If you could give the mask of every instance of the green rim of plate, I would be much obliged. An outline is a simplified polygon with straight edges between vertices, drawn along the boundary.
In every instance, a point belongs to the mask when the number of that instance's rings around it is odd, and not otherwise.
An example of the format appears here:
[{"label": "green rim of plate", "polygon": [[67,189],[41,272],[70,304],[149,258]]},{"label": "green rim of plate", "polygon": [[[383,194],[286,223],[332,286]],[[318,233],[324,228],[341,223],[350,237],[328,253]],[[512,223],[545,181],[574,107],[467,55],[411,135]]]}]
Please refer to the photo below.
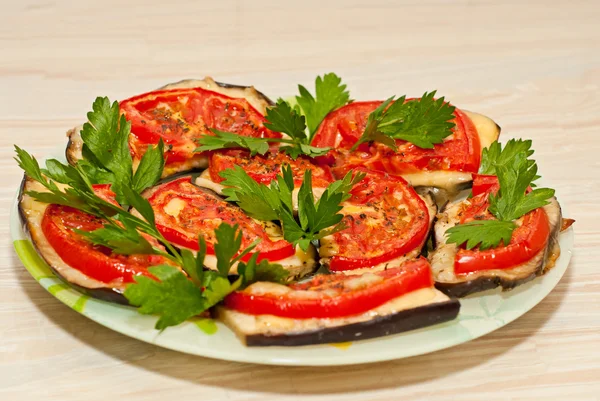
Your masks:
[{"label": "green rim of plate", "polygon": [[[377,362],[408,357],[432,352],[460,344],[485,335],[513,321],[527,312],[547,296],[558,283],[567,269],[573,251],[574,235],[572,228],[560,235],[561,254],[554,267],[547,274],[508,292],[503,292],[498,289],[488,291],[461,299],[461,310],[457,319],[446,323],[395,335],[349,343],[293,347],[246,347],[236,337],[234,333],[221,323],[210,319],[191,319],[183,324],[160,332],[154,329],[156,317],[138,314],[134,308],[115,304],[89,297],[72,288],[58,277],[38,254],[24,231],[18,212],[18,192],[11,208],[10,228],[15,250],[23,264],[35,280],[53,296],[79,313],[108,328],[136,339],[181,352],[207,357],[231,361],[278,365],[303,366],[327,366]],[[65,160],[61,149],[56,154],[57,158]]]}]

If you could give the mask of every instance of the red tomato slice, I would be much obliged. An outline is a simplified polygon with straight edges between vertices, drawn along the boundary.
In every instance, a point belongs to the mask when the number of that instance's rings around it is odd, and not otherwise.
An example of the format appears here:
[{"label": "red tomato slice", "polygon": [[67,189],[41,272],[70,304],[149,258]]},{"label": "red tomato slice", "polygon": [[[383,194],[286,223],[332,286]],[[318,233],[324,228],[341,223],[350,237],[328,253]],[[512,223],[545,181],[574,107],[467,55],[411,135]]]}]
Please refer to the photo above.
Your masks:
[{"label": "red tomato slice", "polygon": [[264,293],[256,294],[252,292],[252,286],[245,290],[232,293],[225,298],[224,303],[226,307],[245,313],[253,315],[273,315],[282,317],[298,319],[321,318],[335,318],[361,314],[371,310],[391,300],[416,290],[433,286],[433,280],[429,264],[426,259],[421,258],[405,263],[399,267],[361,276],[331,275],[318,275],[308,282],[298,283],[288,286],[292,291],[280,295]]},{"label": "red tomato slice", "polygon": [[451,171],[477,172],[480,162],[481,147],[476,129],[470,118],[459,109],[455,110],[455,127],[451,136],[445,139],[443,143],[435,145],[433,149],[422,149],[406,141],[397,140],[397,152],[379,143],[363,144],[355,151],[348,152],[362,134],[366,126],[368,115],[383,102],[371,101],[369,102],[354,102],[332,112],[324,119],[316,133],[312,143],[313,146],[335,148],[320,161],[333,165],[333,174],[338,177],[345,174],[349,170],[357,166],[363,166],[373,170],[382,171],[397,175],[422,171],[446,170]]},{"label": "red tomato slice", "polygon": [[257,137],[280,137],[280,133],[275,133],[264,127],[264,116],[251,106],[249,102],[241,98],[233,98],[211,91],[200,88],[187,88],[183,89],[163,90],[146,93],[120,102],[120,109],[131,123],[130,147],[135,158],[140,159],[149,144],[157,144],[161,137],[166,145],[166,165],[201,158],[203,155],[193,152],[198,146],[194,141],[204,135],[211,135],[210,128],[231,132],[246,136]]},{"label": "red tomato slice", "polygon": [[[260,252],[258,260],[266,259],[272,261],[280,260],[295,254],[295,248],[285,240],[271,240],[262,224],[247,216],[241,209],[226,202],[217,196],[192,184],[190,177],[184,177],[164,184],[156,189],[148,199],[155,213],[157,228],[168,240],[177,245],[198,251],[198,236],[203,235],[207,243],[207,254],[214,254],[213,246],[216,241],[214,231],[222,222],[239,225],[243,235],[241,249],[245,248],[258,238],[262,239],[260,244],[255,248],[255,252]],[[251,255],[246,255],[242,260],[248,260]]]},{"label": "red tomato slice", "polygon": [[[71,207],[51,204],[47,208],[42,220],[42,231],[52,247],[65,263],[89,277],[104,283],[120,282],[127,283],[134,282],[133,277],[139,275],[154,277],[147,271],[148,267],[169,262],[161,256],[155,255],[120,255],[112,253],[110,249],[101,246],[93,245],[73,230],[93,231],[100,228],[104,225],[102,220]],[[99,190],[112,192],[107,187]]]},{"label": "red tomato slice", "polygon": [[216,152],[211,155],[209,163],[209,170],[212,181],[217,182],[223,181],[219,174],[223,170],[231,168],[237,165],[243,168],[251,178],[260,183],[268,184],[280,174],[283,165],[287,164],[291,166],[296,186],[300,186],[304,176],[305,171],[311,170],[312,174],[312,182],[314,187],[325,187],[333,181],[333,177],[328,166],[318,166],[312,163],[309,158],[298,157],[295,161],[285,153],[274,150],[269,152],[264,155],[258,155],[250,156],[249,152],[241,150],[229,150],[231,151]]},{"label": "red tomato slice", "polygon": [[498,177],[491,175],[473,174],[473,183],[472,192],[473,196],[475,196],[488,192],[496,193],[499,189]]},{"label": "red tomato slice", "polygon": [[[504,269],[510,268],[527,262],[546,246],[550,233],[550,224],[546,213],[542,208],[538,208],[523,216],[520,224],[514,231],[509,244],[482,251],[477,249],[468,250],[463,248],[459,249],[455,257],[454,270],[456,274],[465,274],[483,270]],[[499,187],[496,176],[478,176],[479,181],[473,188],[474,196],[467,207],[461,213],[461,223],[476,220],[494,219],[493,215],[488,211],[489,204],[488,200],[491,193],[496,193]]]},{"label": "red tomato slice", "polygon": [[422,245],[426,239],[429,228],[429,212],[426,204],[407,183],[403,178],[360,168],[356,170],[368,173],[366,177],[351,191],[352,197],[343,204],[344,221],[348,228],[332,235],[332,243],[338,252],[330,259],[329,269],[333,271],[341,271],[373,266],[401,256]]}]

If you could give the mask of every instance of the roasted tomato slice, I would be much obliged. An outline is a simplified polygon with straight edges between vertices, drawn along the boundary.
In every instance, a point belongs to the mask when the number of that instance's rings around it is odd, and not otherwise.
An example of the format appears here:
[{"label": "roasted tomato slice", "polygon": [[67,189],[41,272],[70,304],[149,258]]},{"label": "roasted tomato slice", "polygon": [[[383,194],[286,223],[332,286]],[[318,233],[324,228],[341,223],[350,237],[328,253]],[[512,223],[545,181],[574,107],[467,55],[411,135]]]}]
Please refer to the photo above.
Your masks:
[{"label": "roasted tomato slice", "polygon": [[372,267],[399,257],[419,247],[424,243],[429,229],[430,219],[427,205],[407,183],[404,179],[384,173],[360,169],[354,170],[366,172],[366,176],[351,192],[351,198],[342,205],[343,221],[347,228],[321,240],[321,257],[330,255],[329,268],[333,271],[351,270],[364,267]]},{"label": "roasted tomato slice", "polygon": [[345,317],[364,313],[403,295],[419,289],[432,287],[433,281],[429,264],[424,258],[407,262],[398,267],[379,272],[369,273],[359,276],[331,275],[317,275],[310,281],[293,284],[287,287],[270,283],[255,283],[244,290],[235,292],[227,296],[224,302],[226,307],[245,313],[255,315],[272,315],[297,319]]},{"label": "roasted tomato slice", "polygon": [[[465,274],[482,270],[506,269],[525,263],[531,259],[546,246],[550,233],[550,224],[546,213],[542,207],[534,210],[517,220],[517,227],[514,231],[509,244],[482,251],[477,249],[468,250],[463,248],[459,249],[455,257],[454,268],[456,274]],[[489,194],[497,192],[499,187],[496,176],[480,176],[473,189],[474,196],[461,212],[461,223],[477,220],[494,219],[493,215],[488,211],[489,205]]]},{"label": "roasted tomato slice", "polygon": [[333,181],[333,177],[328,166],[318,166],[311,162],[310,158],[300,157],[294,160],[283,152],[280,152],[275,149],[263,155],[258,155],[250,156],[249,152],[241,150],[233,150],[213,153],[210,158],[209,165],[209,169],[211,180],[215,182],[220,182],[224,180],[218,175],[223,170],[231,168],[237,165],[241,167],[256,181],[260,183],[269,184],[277,175],[281,173],[282,166],[287,164],[291,166],[296,186],[300,185],[304,176],[305,171],[311,170],[312,174],[312,182],[314,187],[325,187]]},{"label": "roasted tomato slice", "polygon": [[[213,245],[216,241],[214,231],[222,222],[239,225],[243,235],[241,249],[247,248],[255,239],[261,239],[260,244],[255,248],[255,252],[260,252],[258,260],[266,259],[272,261],[280,260],[295,254],[294,246],[284,240],[274,240],[268,235],[265,225],[245,215],[241,209],[224,201],[217,195],[208,190],[197,187],[191,183],[191,177],[184,177],[154,188],[148,199],[155,213],[157,227],[166,239],[177,245],[198,251],[198,236],[203,235],[207,243],[207,253],[215,255]],[[252,255],[246,255],[242,260],[246,260]]]},{"label": "roasted tomato slice", "polygon": [[435,145],[433,149],[422,149],[406,141],[397,140],[398,151],[396,151],[379,143],[363,144],[355,151],[349,152],[350,148],[355,144],[365,129],[369,114],[383,102],[378,101],[354,102],[331,112],[324,120],[317,131],[313,140],[312,145],[320,147],[330,147],[335,148],[320,161],[334,165],[333,173],[337,176],[343,175],[350,169],[357,166],[363,166],[374,170],[383,171],[396,175],[426,171],[442,170],[468,172],[476,173],[480,164],[480,142],[475,126],[467,115],[458,109],[455,110],[455,127],[452,135],[445,139],[443,143]]},{"label": "roasted tomato slice", "polygon": [[495,193],[499,190],[499,186],[498,177],[491,175],[473,174],[473,182],[472,191],[473,197],[487,192],[491,192]]},{"label": "roasted tomato slice", "polygon": [[[52,247],[65,263],[89,277],[104,283],[112,283],[116,282],[125,283],[134,282],[133,277],[139,275],[153,277],[146,269],[154,265],[169,263],[165,258],[155,255],[120,255],[112,253],[110,249],[102,246],[93,245],[73,230],[92,231],[103,227],[103,220],[70,207],[52,204],[47,207],[42,220],[42,231]],[[95,185],[94,189],[99,196],[108,201],[114,203],[114,194],[110,189],[110,185]]]},{"label": "roasted tomato slice", "polygon": [[247,100],[240,98],[232,98],[203,88],[188,88],[184,89],[160,90],[133,97],[120,103],[121,110],[131,122],[131,132],[130,147],[136,159],[140,159],[149,144],[157,144],[161,137],[167,146],[165,153],[167,166],[200,158],[203,156],[193,152],[197,147],[195,140],[204,135],[211,135],[210,128],[231,132],[246,136],[257,137],[280,137],[280,133],[275,133],[264,127],[264,116],[251,106]]}]

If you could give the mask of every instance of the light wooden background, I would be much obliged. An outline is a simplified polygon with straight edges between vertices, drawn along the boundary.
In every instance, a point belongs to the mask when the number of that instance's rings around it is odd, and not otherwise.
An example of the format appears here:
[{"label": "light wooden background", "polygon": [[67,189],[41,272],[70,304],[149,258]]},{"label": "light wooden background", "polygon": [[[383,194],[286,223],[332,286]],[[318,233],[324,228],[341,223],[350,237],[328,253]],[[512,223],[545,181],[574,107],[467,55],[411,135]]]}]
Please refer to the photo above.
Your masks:
[{"label": "light wooden background", "polygon": [[[0,337],[0,400],[188,400],[405,400],[422,399],[433,400],[599,400],[600,394],[600,213],[598,208],[600,164],[600,1],[586,1],[341,1],[336,3],[321,1],[104,1],[0,0]],[[9,207],[22,175],[12,159],[13,142],[41,156],[65,140],[64,131],[82,121],[95,96],[105,95],[118,100],[179,79],[211,75],[224,82],[251,84],[274,97],[292,94],[297,83],[310,84],[316,75],[333,70],[344,78],[356,99],[382,99],[393,94],[414,96],[435,88],[458,106],[488,114],[503,126],[503,139],[515,136],[533,138],[542,175],[555,187],[570,217],[575,218],[576,249],[568,272],[552,294],[528,314],[488,336],[454,348],[424,356],[378,364],[330,368],[285,368],[223,362],[173,352],[127,338],[84,318],[50,296],[28,275],[13,251],[8,228]]]}]

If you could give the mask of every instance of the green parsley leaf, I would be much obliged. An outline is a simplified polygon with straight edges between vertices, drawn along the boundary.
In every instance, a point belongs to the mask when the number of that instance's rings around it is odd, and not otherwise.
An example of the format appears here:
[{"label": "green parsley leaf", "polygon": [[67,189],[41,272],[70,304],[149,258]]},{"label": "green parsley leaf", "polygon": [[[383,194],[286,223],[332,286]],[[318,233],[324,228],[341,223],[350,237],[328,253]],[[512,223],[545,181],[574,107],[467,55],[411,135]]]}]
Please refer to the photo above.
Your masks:
[{"label": "green parsley leaf", "polygon": [[[497,175],[496,166],[499,165],[506,165],[513,162],[516,155],[521,154],[528,158],[535,152],[531,148],[532,144],[532,140],[511,139],[503,147],[498,141],[494,141],[489,147],[483,149],[481,162],[479,170],[479,174],[492,175]],[[529,164],[532,165],[536,161],[530,160]]]},{"label": "green parsley leaf", "polygon": [[215,231],[216,242],[214,245],[215,254],[217,258],[217,269],[222,276],[227,277],[231,266],[231,261],[237,253],[240,248],[242,241],[242,234],[237,224],[233,226],[226,224],[221,224]]},{"label": "green parsley leaf", "polygon": [[157,146],[149,146],[141,159],[132,181],[133,188],[135,192],[140,193],[146,189],[155,185],[158,181],[161,178],[165,163],[164,156],[164,144],[161,138]]},{"label": "green parsley leaf", "polygon": [[202,152],[222,149],[237,148],[244,148],[249,150],[251,155],[259,154],[263,155],[269,151],[269,142],[275,141],[271,138],[260,138],[248,137],[228,132],[220,131],[221,130],[211,129],[215,136],[205,135],[199,138],[197,142],[200,146],[194,151],[198,152]]},{"label": "green parsley leaf", "polygon": [[531,164],[527,158],[525,153],[516,153],[512,159],[512,163],[500,164],[495,166],[500,185],[500,189],[497,195],[490,195],[490,204],[489,211],[500,220],[507,221],[512,221],[537,208],[549,204],[548,199],[554,196],[554,190],[546,188],[538,188],[527,194],[526,191],[532,181],[537,175],[537,166],[535,163]]},{"label": "green parsley leaf", "polygon": [[278,215],[276,211],[280,206],[281,202],[276,191],[270,189],[266,185],[258,183],[253,179],[239,166],[236,166],[232,169],[226,169],[218,174],[225,179],[221,184],[228,188],[223,189],[223,194],[229,198],[225,200],[237,202],[240,207],[247,212],[248,215],[259,220],[265,221],[278,220]]},{"label": "green parsley leaf", "polygon": [[[222,184],[229,187],[224,192],[230,201],[234,201],[248,214],[256,219],[265,221],[280,220],[286,241],[299,246],[306,251],[311,241],[338,230],[343,227],[331,227],[338,225],[344,216],[337,214],[341,209],[340,203],[350,197],[349,192],[354,185],[365,177],[362,172],[352,177],[352,173],[348,173],[344,178],[329,185],[316,203],[313,192],[311,170],[306,171],[298,195],[298,213],[299,225],[294,216],[292,193],[294,189],[294,181],[290,166],[284,166],[280,175],[270,183],[270,187],[257,183],[240,167],[231,168],[220,173],[221,177],[226,179]],[[323,232],[326,228],[330,230]]]},{"label": "green parsley leaf", "polygon": [[497,220],[476,221],[458,225],[448,230],[448,242],[459,244],[467,242],[467,248],[471,249],[479,244],[482,250],[499,246],[501,239],[504,244],[508,244],[516,226],[513,221],[538,208],[549,204],[548,199],[554,196],[554,190],[547,188],[537,188],[528,193],[526,193],[533,180],[537,179],[537,165],[534,160],[527,159],[534,153],[531,147],[531,141],[511,140],[505,145],[504,150],[498,142],[494,142],[484,153],[480,170],[481,174],[490,174],[497,175],[500,186],[498,193],[489,195],[489,211]]},{"label": "green parsley leaf", "polygon": [[242,280],[242,286],[247,286],[255,282],[262,281],[281,283],[285,283],[289,275],[288,271],[278,264],[271,264],[265,258],[258,263],[256,262],[260,253],[254,253],[247,263],[241,261],[238,265],[238,273]]},{"label": "green parsley leaf", "polygon": [[350,95],[340,77],[333,73],[329,73],[322,76],[318,76],[315,81],[315,97],[302,85],[297,86],[301,96],[296,96],[296,100],[306,118],[309,134],[309,139],[312,139],[322,120],[332,111],[346,104],[350,101]]},{"label": "green parsley leaf", "polygon": [[128,142],[131,124],[120,112],[118,102],[111,103],[107,97],[99,97],[93,102],[92,111],[87,114],[88,120],[81,131],[81,136],[84,143],[83,148],[84,156],[87,156],[88,162],[95,164],[102,169],[113,174],[115,181],[123,185],[131,183],[132,177],[132,162]]},{"label": "green parsley leaf", "polygon": [[136,254],[153,254],[157,253],[151,244],[132,226],[121,227],[117,225],[112,225],[108,224],[101,228],[93,231],[73,230],[84,237],[95,245],[101,245],[110,248],[114,253],[127,255]]},{"label": "green parsley leaf", "polygon": [[369,115],[366,128],[362,135],[352,149],[356,149],[361,143],[374,141],[378,141],[391,148],[396,149],[395,139],[407,141],[421,148],[433,148],[435,144],[442,143],[444,138],[452,134],[455,107],[445,102],[444,96],[434,100],[436,90],[423,95],[420,99],[408,100],[403,96],[394,101],[394,97],[389,98]]},{"label": "green parsley leaf", "polygon": [[148,268],[148,271],[161,281],[156,281],[148,277],[142,276],[134,276],[135,283],[128,285],[124,293],[125,296],[132,305],[139,307],[138,312],[142,314],[155,314],[160,316],[156,324],[155,329],[162,330],[168,327],[180,324],[189,318],[198,315],[210,307],[210,303],[206,298],[202,291],[177,268],[169,265],[160,265]]},{"label": "green parsley leaf", "polygon": [[306,127],[305,118],[303,115],[297,113],[286,101],[279,99],[275,106],[267,108],[266,117],[267,122],[263,125],[273,131],[284,133],[301,143],[307,139],[305,131]]},{"label": "green parsley leaf", "polygon": [[477,220],[466,223],[457,225],[447,230],[445,235],[448,235],[448,242],[460,245],[466,243],[466,249],[472,249],[479,245],[479,250],[484,250],[497,247],[502,241],[506,246],[510,241],[513,231],[516,227],[514,223],[510,221],[490,220]]}]

